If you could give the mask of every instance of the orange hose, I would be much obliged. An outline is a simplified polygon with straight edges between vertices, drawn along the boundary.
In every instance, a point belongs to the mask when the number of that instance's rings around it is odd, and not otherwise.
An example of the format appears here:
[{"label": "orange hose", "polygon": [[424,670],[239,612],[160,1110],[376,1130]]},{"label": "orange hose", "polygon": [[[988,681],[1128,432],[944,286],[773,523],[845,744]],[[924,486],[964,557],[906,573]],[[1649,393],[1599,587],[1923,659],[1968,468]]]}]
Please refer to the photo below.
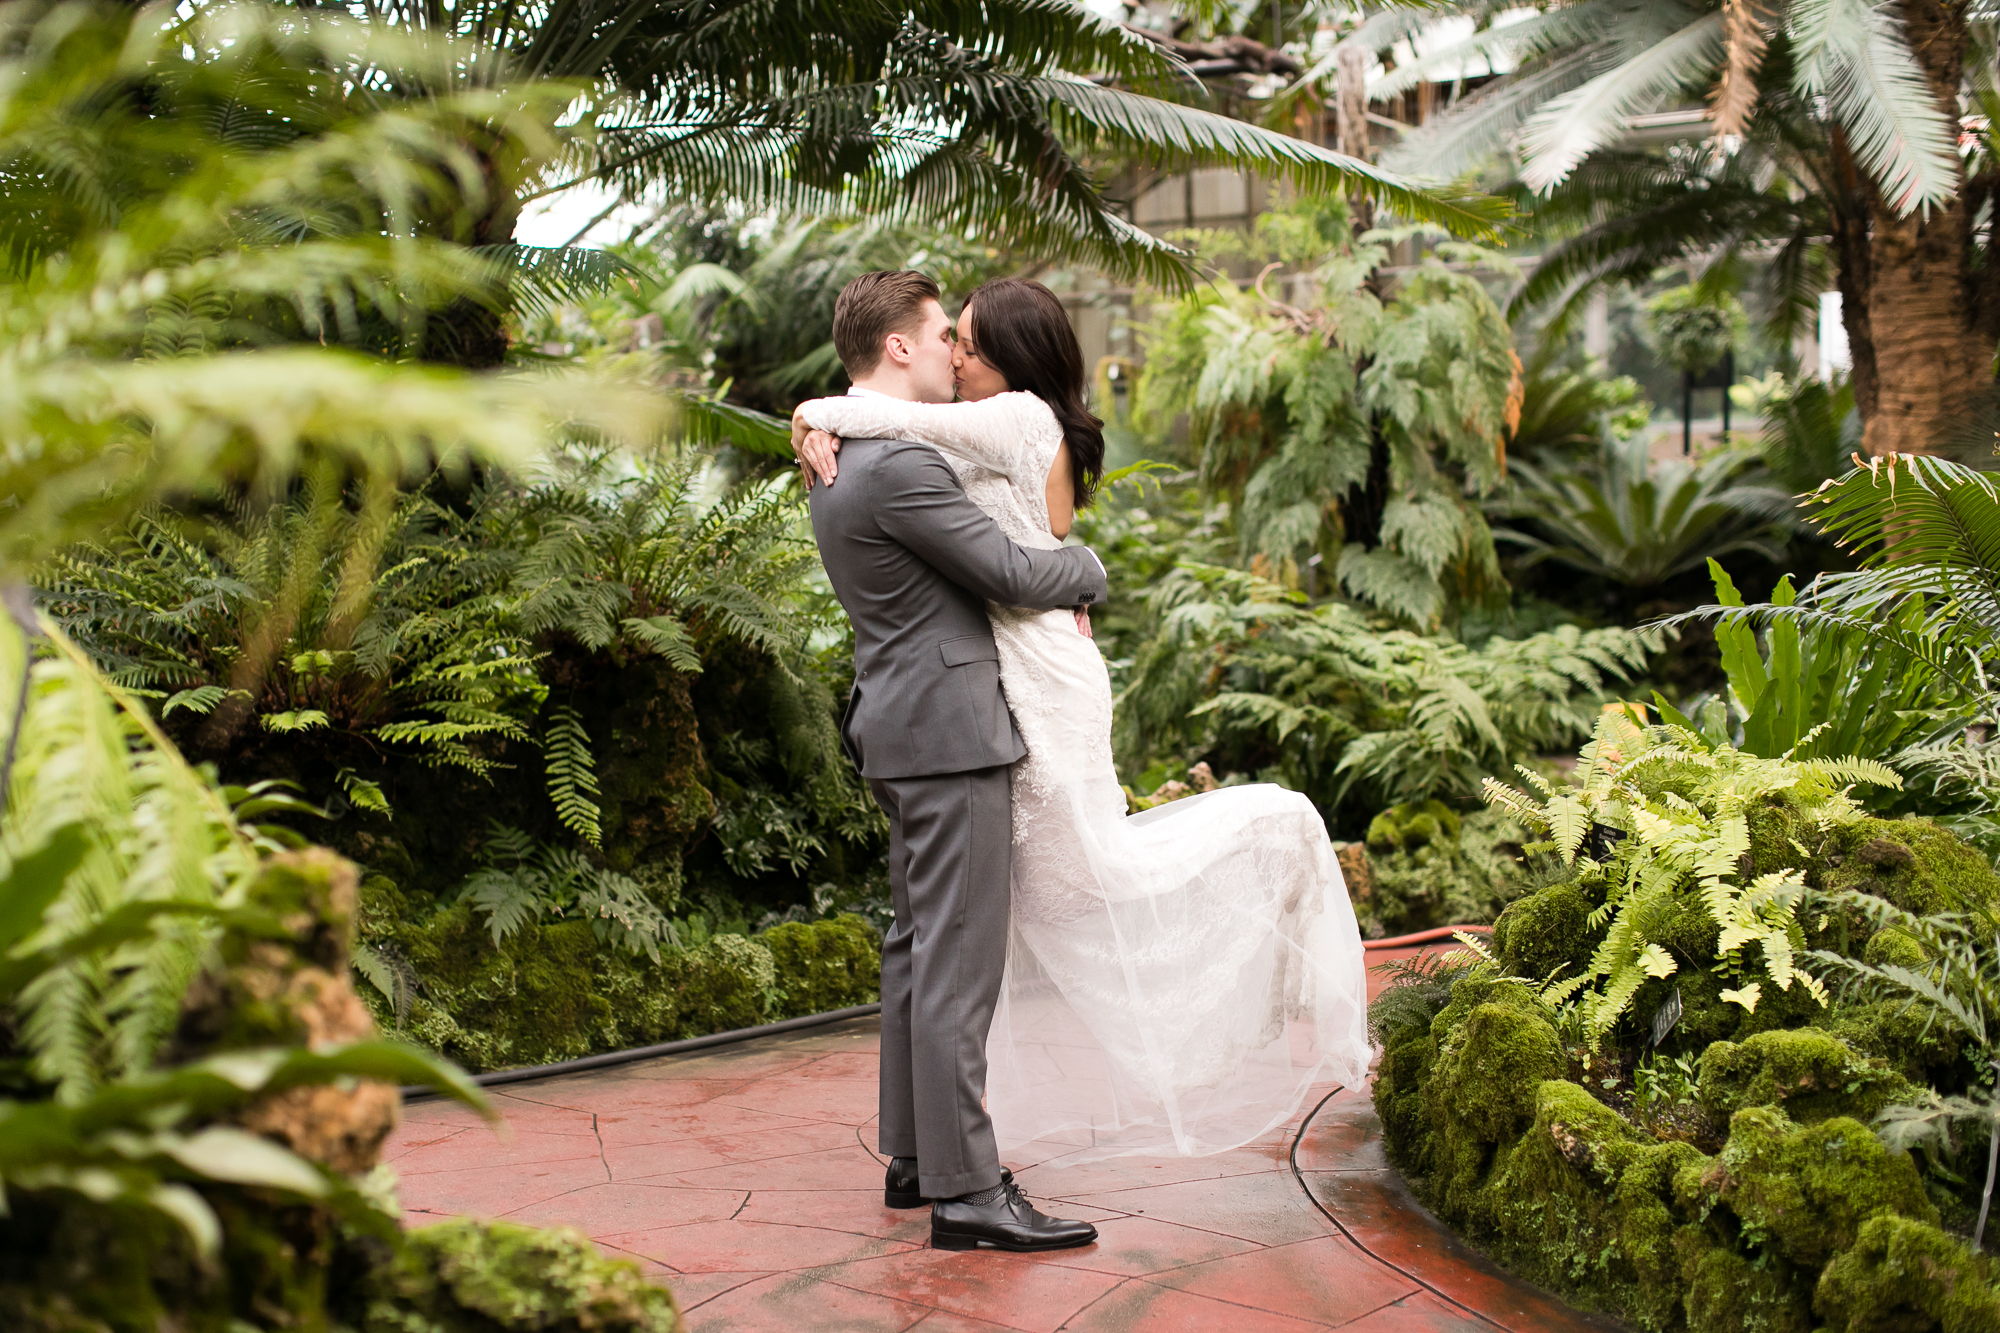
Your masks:
[{"label": "orange hose", "polygon": [[1493,928],[1488,925],[1459,925],[1442,927],[1407,935],[1383,939],[1363,941],[1365,951],[1412,946],[1440,939],[1452,938],[1457,932],[1490,933]]}]

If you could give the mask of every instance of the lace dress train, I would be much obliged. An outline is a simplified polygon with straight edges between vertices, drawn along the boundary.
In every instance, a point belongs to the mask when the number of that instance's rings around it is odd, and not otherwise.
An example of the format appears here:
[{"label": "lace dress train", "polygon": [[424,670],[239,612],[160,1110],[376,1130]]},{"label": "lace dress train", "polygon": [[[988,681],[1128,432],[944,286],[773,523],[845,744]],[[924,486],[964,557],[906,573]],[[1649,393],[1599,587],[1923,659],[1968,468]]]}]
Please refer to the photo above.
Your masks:
[{"label": "lace dress train", "polygon": [[[1121,1155],[1204,1155],[1251,1143],[1292,1120],[1316,1082],[1359,1083],[1369,1061],[1360,934],[1323,821],[1307,797],[1270,784],[1227,787],[1129,816],[1111,755],[1112,695],[1103,659],[1069,614],[990,605],[1005,694],[1028,753],[1013,769],[1013,890],[1006,976],[988,1044],[988,1103],[1003,1153],[1037,1144],[1037,1159],[1075,1163]],[[813,400],[800,410],[808,424],[850,438],[902,438],[937,446],[959,474],[969,495],[1021,545],[1053,549],[1043,486],[1062,436],[1052,412],[1031,393],[1007,393],[975,403],[924,406],[871,395]]]}]

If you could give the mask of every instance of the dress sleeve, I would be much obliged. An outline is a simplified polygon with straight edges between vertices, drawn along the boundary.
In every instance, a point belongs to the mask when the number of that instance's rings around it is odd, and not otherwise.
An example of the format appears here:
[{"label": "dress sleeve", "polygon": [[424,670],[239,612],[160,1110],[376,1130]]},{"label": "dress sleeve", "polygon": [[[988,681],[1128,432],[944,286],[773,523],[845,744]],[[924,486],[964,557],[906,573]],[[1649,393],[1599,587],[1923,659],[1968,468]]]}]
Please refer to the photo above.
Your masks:
[{"label": "dress sleeve", "polygon": [[1036,447],[1034,438],[1056,424],[1053,415],[1035,394],[1009,391],[977,402],[925,405],[874,395],[853,395],[815,399],[802,404],[797,413],[810,426],[844,438],[906,440],[932,445],[997,472],[1018,486],[1043,484],[1049,463],[1043,458],[1038,475],[1029,475],[1046,452]]}]

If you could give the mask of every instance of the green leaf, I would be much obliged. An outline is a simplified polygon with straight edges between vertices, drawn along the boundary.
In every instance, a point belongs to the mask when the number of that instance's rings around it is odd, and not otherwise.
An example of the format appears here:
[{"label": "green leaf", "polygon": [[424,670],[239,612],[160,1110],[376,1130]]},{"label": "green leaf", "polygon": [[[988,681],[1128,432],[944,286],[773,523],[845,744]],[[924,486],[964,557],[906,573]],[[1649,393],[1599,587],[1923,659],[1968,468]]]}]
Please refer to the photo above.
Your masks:
[{"label": "green leaf", "polygon": [[163,1136],[161,1150],[185,1168],[207,1179],[277,1189],[311,1198],[325,1197],[332,1186],[322,1171],[297,1155],[254,1133],[226,1126],[212,1126],[187,1137]]},{"label": "green leaf", "polygon": [[83,823],[70,823],[55,829],[37,848],[15,860],[5,880],[0,882],[0,956],[5,954],[40,926],[44,913],[59,896],[69,875],[80,865],[90,849],[90,839]]}]

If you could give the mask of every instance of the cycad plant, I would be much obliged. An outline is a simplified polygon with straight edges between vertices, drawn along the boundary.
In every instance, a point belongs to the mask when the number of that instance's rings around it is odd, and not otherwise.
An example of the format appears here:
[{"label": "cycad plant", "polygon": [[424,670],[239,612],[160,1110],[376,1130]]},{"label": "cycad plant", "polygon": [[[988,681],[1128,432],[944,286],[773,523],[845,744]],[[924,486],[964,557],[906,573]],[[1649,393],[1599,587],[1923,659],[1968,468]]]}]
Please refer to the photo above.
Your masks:
[{"label": "cycad plant", "polygon": [[1515,461],[1509,472],[1514,487],[1493,509],[1520,525],[1498,529],[1494,538],[1525,550],[1526,564],[1550,561],[1639,591],[1651,590],[1715,557],[1741,552],[1776,561],[1783,555],[1784,535],[1776,520],[1791,509],[1790,497],[1750,476],[1759,460],[1749,451],[1720,452],[1692,461],[1650,459],[1648,441],[1638,436],[1606,444],[1596,457],[1565,465]]},{"label": "cycad plant", "polygon": [[[1628,4],[1621,0],[1577,0],[1509,22],[1509,4],[1476,0],[1454,7],[1474,25],[1462,40],[1439,42],[1374,84],[1367,95],[1383,99],[1490,59],[1508,72],[1461,99],[1384,159],[1448,173],[1471,169],[1511,142],[1519,146],[1520,178],[1556,242],[1522,299],[1573,298],[1597,280],[1644,281],[1667,262],[1707,269],[1773,245],[1780,324],[1797,327],[1829,284],[1840,290],[1866,450],[1877,456],[1946,446],[1983,413],[2000,310],[1978,216],[1993,183],[1991,54],[1995,15],[1977,6],[1928,7],[1896,0]],[[1709,125],[1662,153],[1624,147],[1632,118],[1706,101]],[[1351,39],[1379,51],[1427,21],[1429,10],[1384,10]]]},{"label": "cycad plant", "polygon": [[[1224,281],[1175,305],[1155,326],[1138,392],[1137,416],[1159,430],[1186,412],[1203,487],[1232,501],[1244,554],[1321,565],[1333,587],[1420,628],[1436,627],[1467,603],[1488,600],[1504,591],[1486,521],[1472,499],[1498,487],[1505,473],[1504,438],[1521,408],[1519,367],[1508,328],[1477,279],[1434,258],[1403,278],[1392,299],[1379,297],[1371,279],[1395,237],[1376,233],[1351,241],[1344,211],[1302,205],[1261,219],[1246,252],[1265,267],[1248,291]],[[1202,237],[1203,254],[1220,261],[1245,248],[1224,235]],[[1436,255],[1480,262],[1488,257],[1443,243]]]}]

